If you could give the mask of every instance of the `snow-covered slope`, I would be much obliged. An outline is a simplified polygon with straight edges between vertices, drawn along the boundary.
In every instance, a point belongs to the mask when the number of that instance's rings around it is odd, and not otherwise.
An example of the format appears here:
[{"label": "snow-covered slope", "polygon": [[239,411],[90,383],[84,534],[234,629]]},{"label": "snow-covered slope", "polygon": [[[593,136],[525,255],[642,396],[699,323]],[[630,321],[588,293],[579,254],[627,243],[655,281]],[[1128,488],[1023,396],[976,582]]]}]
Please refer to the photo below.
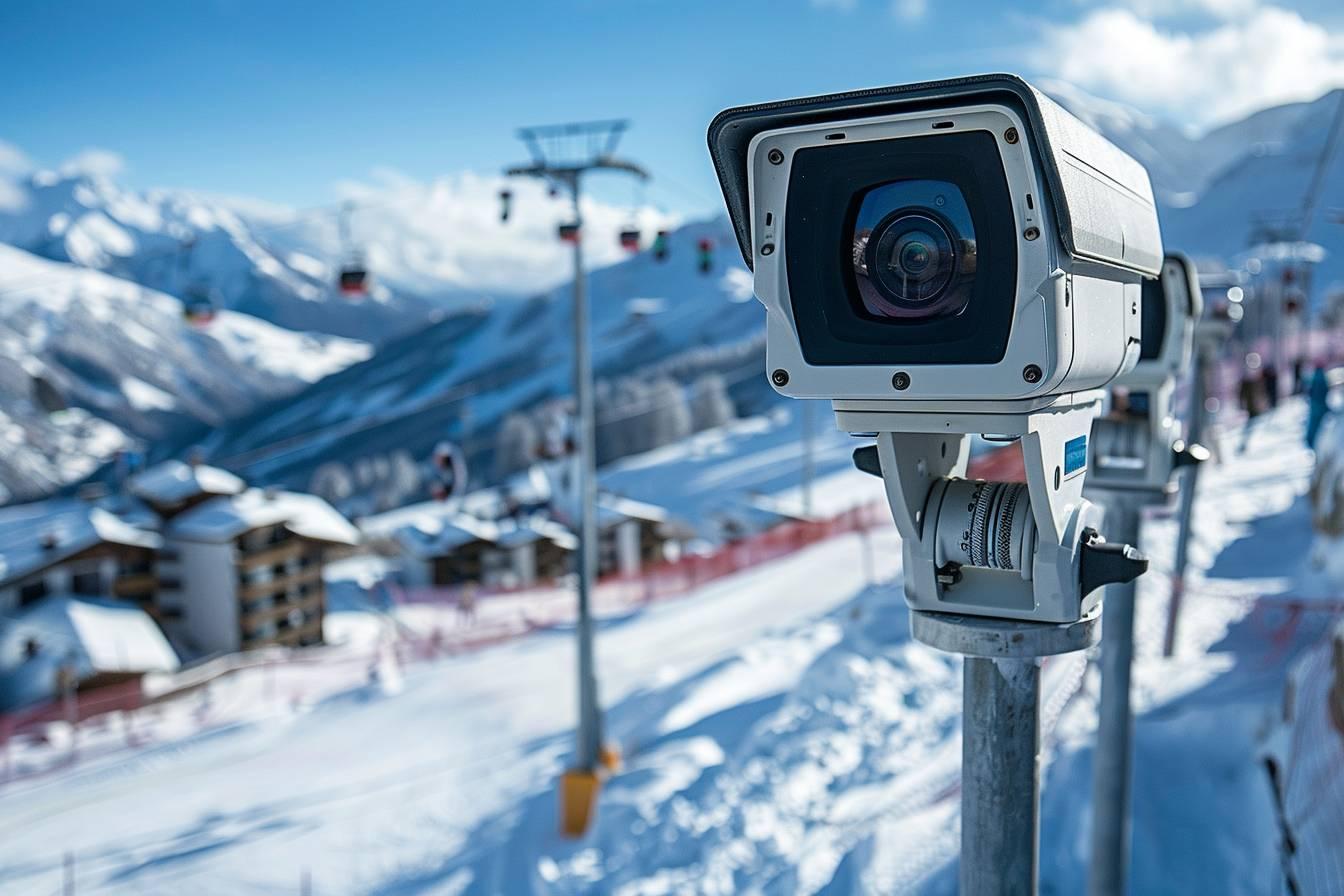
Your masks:
[{"label": "snow-covered slope", "polygon": [[187,325],[177,299],[95,270],[46,260],[0,244],[0,427],[10,447],[0,453],[0,480],[9,499],[32,497],[83,475],[123,444],[126,434],[158,440],[194,422],[216,425],[250,410],[262,400],[284,395],[369,355],[369,345],[337,337],[290,332],[244,314],[225,310],[203,331]]},{"label": "snow-covered slope", "polygon": [[[960,677],[957,661],[911,641],[897,581],[867,587],[860,539],[849,535],[701,589],[690,596],[601,620],[598,657],[609,736],[622,745],[626,767],[603,786],[595,828],[578,842],[556,835],[555,779],[572,752],[571,632],[562,628],[475,653],[395,670],[388,651],[326,654],[217,682],[134,722],[138,742],[127,747],[120,725],[89,734],[76,765],[65,762],[65,731],[53,724],[48,743],[19,743],[15,763],[46,774],[6,785],[8,812],[0,821],[0,866],[22,891],[55,889],[69,852],[78,893],[284,891],[308,875],[314,892],[497,894],[939,894],[955,892],[960,756]],[[1277,892],[1279,838],[1255,738],[1278,713],[1283,674],[1312,633],[1310,623],[1268,615],[1240,599],[1290,590],[1308,555],[1301,405],[1291,404],[1262,419],[1246,450],[1205,475],[1177,658],[1160,657],[1167,588],[1159,575],[1143,579],[1137,624],[1134,892],[1238,894]],[[1078,893],[1084,886],[1097,680],[1078,653],[1048,660],[1044,669],[1042,893]],[[1173,521],[1155,517],[1145,532],[1157,568],[1170,563]],[[891,528],[874,537],[879,576],[894,575],[899,551]]]}]

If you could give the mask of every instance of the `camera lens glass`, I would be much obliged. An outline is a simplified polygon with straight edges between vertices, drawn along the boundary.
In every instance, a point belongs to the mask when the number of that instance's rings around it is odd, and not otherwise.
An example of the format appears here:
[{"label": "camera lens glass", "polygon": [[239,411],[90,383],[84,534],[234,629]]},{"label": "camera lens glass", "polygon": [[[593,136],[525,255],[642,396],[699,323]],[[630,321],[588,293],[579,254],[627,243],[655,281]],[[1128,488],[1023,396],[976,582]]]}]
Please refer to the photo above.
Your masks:
[{"label": "camera lens glass", "polygon": [[955,185],[943,181],[913,180],[882,184],[861,194],[851,236],[853,273],[862,305],[869,316],[885,320],[923,320],[960,314],[968,305],[976,264],[976,246],[971,217],[962,194]]}]

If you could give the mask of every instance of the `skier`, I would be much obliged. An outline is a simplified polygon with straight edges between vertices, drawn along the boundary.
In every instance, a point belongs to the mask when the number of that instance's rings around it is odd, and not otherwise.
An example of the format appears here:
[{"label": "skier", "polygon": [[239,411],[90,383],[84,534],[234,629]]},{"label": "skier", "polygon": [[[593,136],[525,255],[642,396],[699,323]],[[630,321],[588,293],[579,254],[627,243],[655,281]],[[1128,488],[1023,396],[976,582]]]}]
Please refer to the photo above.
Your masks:
[{"label": "skier", "polygon": [[1263,370],[1263,386],[1266,408],[1271,410],[1277,408],[1280,396],[1279,387],[1279,374],[1276,362],[1265,366]]},{"label": "skier", "polygon": [[1308,407],[1308,416],[1305,437],[1308,447],[1314,448],[1320,430],[1328,411],[1329,384],[1323,364],[1318,362],[1309,380],[1307,389]]},{"label": "skier", "polygon": [[462,623],[469,626],[474,624],[476,620],[476,598],[475,587],[469,584],[463,587],[459,595],[457,606],[458,616]]},{"label": "skier", "polygon": [[1244,454],[1255,422],[1259,415],[1265,411],[1267,399],[1265,378],[1261,375],[1259,356],[1254,353],[1247,355],[1239,389],[1239,403],[1247,415],[1247,419],[1239,452]]}]

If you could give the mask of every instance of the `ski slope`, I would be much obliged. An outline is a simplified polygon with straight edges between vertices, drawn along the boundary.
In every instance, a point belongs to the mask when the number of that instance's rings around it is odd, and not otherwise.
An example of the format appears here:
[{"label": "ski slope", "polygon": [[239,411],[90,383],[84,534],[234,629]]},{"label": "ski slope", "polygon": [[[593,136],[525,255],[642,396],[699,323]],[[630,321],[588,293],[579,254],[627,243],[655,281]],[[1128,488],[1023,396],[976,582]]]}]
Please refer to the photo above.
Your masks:
[{"label": "ski slope", "polygon": [[[105,749],[69,767],[5,786],[0,832],[0,879],[22,893],[56,891],[66,851],[73,856],[78,893],[294,893],[307,873],[313,893],[437,894],[954,893],[958,829],[960,663],[910,641],[904,605],[895,582],[868,588],[859,538],[849,535],[709,586],[688,597],[602,620],[598,650],[609,737],[623,746],[627,767],[605,786],[596,827],[578,843],[556,837],[553,786],[572,748],[571,633],[563,627],[453,659],[395,669],[386,657],[365,670],[340,652],[268,684],[246,675],[220,681],[206,700],[167,706],[142,747]],[[1311,457],[1301,445],[1302,408],[1292,403],[1261,421],[1245,455],[1234,455],[1235,433],[1223,440],[1224,463],[1206,473],[1177,658],[1159,657],[1167,585],[1160,574],[1146,579],[1140,593],[1136,695],[1135,893],[1273,893],[1279,841],[1257,750],[1275,715],[1287,667],[1321,632],[1256,611],[1246,596],[1306,593],[1310,548],[1304,497]],[[1048,661],[1044,676],[1043,893],[1081,893],[1089,832],[1090,752],[1097,682],[1081,654]],[[1145,528],[1145,544],[1158,570],[1169,568],[1174,521],[1154,517]],[[875,536],[880,578],[897,575],[897,539],[889,528]],[[192,716],[213,716],[231,723],[193,727]]]}]

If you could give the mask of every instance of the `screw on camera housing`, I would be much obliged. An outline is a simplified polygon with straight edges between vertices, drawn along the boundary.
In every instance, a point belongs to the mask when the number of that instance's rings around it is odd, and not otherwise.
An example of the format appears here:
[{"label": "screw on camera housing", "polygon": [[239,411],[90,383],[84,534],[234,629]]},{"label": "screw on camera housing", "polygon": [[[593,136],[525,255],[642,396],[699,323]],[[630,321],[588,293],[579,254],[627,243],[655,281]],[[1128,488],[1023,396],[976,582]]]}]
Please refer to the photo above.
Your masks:
[{"label": "screw on camera housing", "polygon": [[1033,226],[1026,228],[1023,235],[1026,240],[1031,241],[1036,240],[1040,234],[1039,228]]},{"label": "screw on camera housing", "polygon": [[1019,142],[1019,133],[1015,127],[1009,127],[1004,133],[1004,138],[1007,143],[1011,144],[1015,144]]},{"label": "screw on camera housing", "polygon": [[780,165],[784,160],[784,154],[779,148],[773,148],[767,153],[767,158],[770,163],[774,165]]},{"label": "screw on camera housing", "polygon": [[768,256],[773,254],[775,250],[774,244],[767,242],[760,248],[760,254],[764,256]]},{"label": "screw on camera housing", "polygon": [[771,381],[777,386],[785,386],[789,381],[789,374],[783,369],[776,369],[771,375]]},{"label": "screw on camera housing", "polygon": [[911,383],[911,379],[909,374],[903,371],[899,371],[894,374],[892,378],[892,384],[895,389],[903,391],[909,387]]},{"label": "screw on camera housing", "polygon": [[1023,370],[1022,374],[1023,378],[1027,383],[1034,384],[1040,382],[1042,375],[1042,370],[1038,365],[1032,364],[1028,364]]}]

